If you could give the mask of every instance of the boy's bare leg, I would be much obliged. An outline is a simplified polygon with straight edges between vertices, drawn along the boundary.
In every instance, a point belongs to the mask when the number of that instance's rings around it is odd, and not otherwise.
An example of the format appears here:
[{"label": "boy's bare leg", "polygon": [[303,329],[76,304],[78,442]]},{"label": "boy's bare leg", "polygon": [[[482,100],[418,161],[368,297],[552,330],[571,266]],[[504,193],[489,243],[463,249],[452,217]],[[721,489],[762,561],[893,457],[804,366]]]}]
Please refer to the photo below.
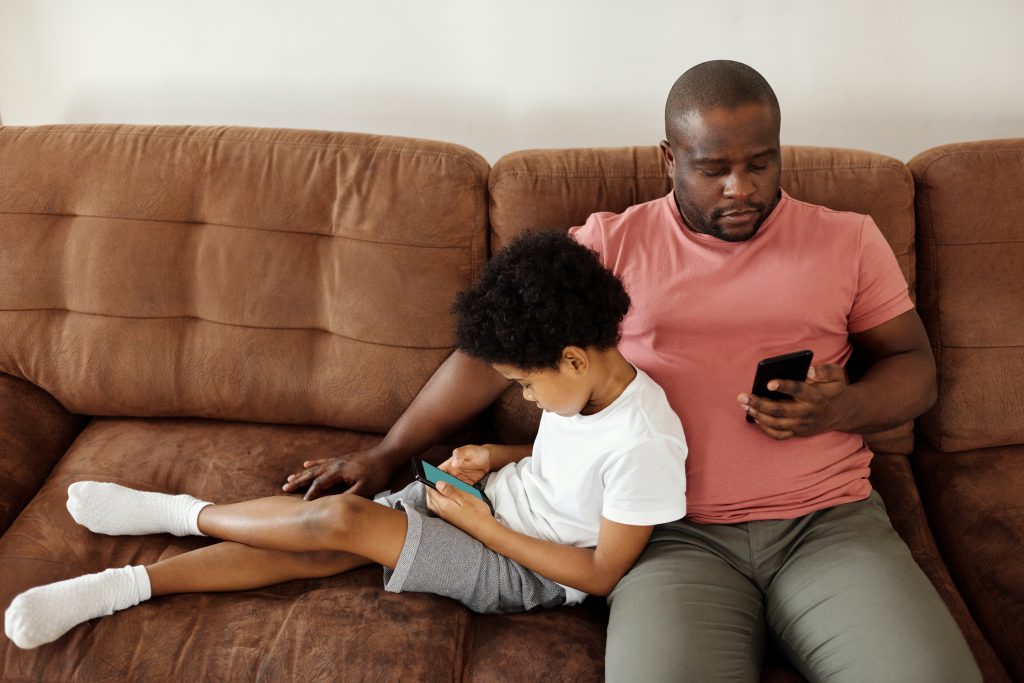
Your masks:
[{"label": "boy's bare leg", "polygon": [[221,542],[166,559],[145,567],[150,579],[152,596],[197,592],[219,592],[249,590],[297,579],[327,577],[373,563],[368,559],[354,554],[338,551],[292,552],[264,549],[233,542]]},{"label": "boy's bare leg", "polygon": [[397,564],[407,531],[407,518],[405,513],[352,494],[340,494],[309,501],[283,496],[277,496],[224,505],[210,505],[200,511],[197,524],[200,531],[209,536],[270,550],[293,552],[320,551],[343,551],[360,556],[393,569]]},{"label": "boy's bare leg", "polygon": [[407,521],[404,513],[351,494],[341,494],[308,501],[281,495],[225,505],[216,505],[185,495],[174,495],[136,490],[111,483],[83,481],[69,486],[68,508],[75,520],[95,532],[113,535],[131,535],[169,532],[178,535],[207,535],[265,549],[293,552],[329,550],[351,552],[393,569],[397,561],[406,535]]}]

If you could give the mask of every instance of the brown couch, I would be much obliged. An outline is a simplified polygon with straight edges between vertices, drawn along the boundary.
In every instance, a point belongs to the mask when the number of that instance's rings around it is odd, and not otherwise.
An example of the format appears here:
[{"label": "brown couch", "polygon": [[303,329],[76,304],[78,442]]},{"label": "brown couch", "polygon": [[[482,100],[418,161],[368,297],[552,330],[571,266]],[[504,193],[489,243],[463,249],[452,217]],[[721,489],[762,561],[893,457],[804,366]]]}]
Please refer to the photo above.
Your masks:
[{"label": "brown couch", "polygon": [[[670,187],[655,147],[520,152],[489,165],[472,151],[451,144],[368,135],[232,128],[55,126],[0,129],[0,536],[0,607],[30,586],[125,564],[147,563],[209,542],[165,536],[113,538],[93,534],[73,523],[64,506],[68,483],[92,478],[226,502],[279,493],[279,484],[302,460],[363,448],[379,439],[451,349],[451,296],[472,281],[490,252],[520,230],[576,225],[594,210],[615,210],[665,194]],[[1024,677],[1024,572],[1022,566],[1024,463],[1024,324],[1024,286],[1018,274],[1024,265],[1024,140],[934,149],[907,165],[880,155],[831,148],[785,148],[783,186],[799,198],[874,215],[916,291],[939,359],[940,399],[915,440],[910,426],[870,438],[878,453],[871,473],[895,525],[961,625],[988,681]],[[599,680],[602,676],[606,610],[601,602],[517,616],[479,616],[442,597],[384,593],[379,569],[368,568],[331,579],[300,581],[238,594],[170,596],[75,628],[53,644],[23,652],[1,637],[2,680]],[[455,439],[529,439],[537,415],[511,392]],[[769,657],[764,680],[802,680],[782,660]]]}]

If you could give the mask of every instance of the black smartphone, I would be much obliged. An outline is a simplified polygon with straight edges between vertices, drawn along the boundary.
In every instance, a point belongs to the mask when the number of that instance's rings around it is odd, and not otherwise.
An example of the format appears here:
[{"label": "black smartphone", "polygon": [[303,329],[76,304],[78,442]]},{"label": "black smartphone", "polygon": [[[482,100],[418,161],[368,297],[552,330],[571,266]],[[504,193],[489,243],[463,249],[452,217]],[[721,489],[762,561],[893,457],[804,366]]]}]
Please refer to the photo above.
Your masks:
[{"label": "black smartphone", "polygon": [[[810,367],[813,354],[812,350],[803,350],[759,360],[756,370],[751,394],[772,400],[793,400],[790,395],[768,389],[767,384],[770,380],[779,379],[798,381],[805,381]],[[754,419],[747,413],[746,420],[753,423]]]},{"label": "black smartphone", "polygon": [[493,516],[494,508],[491,502],[483,491],[461,480],[418,458],[415,457],[411,460],[415,479],[425,485],[435,489],[438,481],[443,481],[457,488],[478,498],[487,504]]}]

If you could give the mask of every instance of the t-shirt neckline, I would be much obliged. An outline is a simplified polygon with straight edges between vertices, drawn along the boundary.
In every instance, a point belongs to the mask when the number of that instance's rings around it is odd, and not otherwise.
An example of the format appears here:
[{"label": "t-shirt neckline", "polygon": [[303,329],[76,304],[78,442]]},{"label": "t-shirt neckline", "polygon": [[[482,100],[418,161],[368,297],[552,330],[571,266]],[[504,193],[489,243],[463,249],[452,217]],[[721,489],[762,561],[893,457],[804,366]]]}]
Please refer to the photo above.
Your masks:
[{"label": "t-shirt neckline", "polygon": [[773,226],[781,212],[784,204],[791,200],[790,195],[780,188],[780,196],[779,200],[756,234],[750,239],[739,242],[726,241],[714,236],[692,230],[686,223],[682,217],[674,196],[674,190],[669,192],[665,199],[668,205],[668,209],[680,232],[687,238],[706,246],[722,249],[739,249],[754,242],[760,238]]}]

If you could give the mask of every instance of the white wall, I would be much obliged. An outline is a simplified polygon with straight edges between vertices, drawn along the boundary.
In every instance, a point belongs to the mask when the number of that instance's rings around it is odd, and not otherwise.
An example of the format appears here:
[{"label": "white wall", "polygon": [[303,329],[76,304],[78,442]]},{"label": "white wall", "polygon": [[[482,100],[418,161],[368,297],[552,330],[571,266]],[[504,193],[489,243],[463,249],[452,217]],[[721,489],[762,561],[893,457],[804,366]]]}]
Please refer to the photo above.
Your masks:
[{"label": "white wall", "polygon": [[6,124],[97,122],[232,124],[360,131],[442,139],[472,147],[493,162],[504,153],[530,147],[609,146],[657,143],[661,136],[663,99],[676,76],[694,63],[715,58],[738,59],[754,66],[773,84],[783,107],[783,143],[856,147],[906,159],[931,146],[970,139],[1024,136],[1024,0],[979,0],[961,3],[938,0],[778,1],[587,0],[435,0],[427,2],[388,0],[174,0],[0,0],[0,119]]}]

